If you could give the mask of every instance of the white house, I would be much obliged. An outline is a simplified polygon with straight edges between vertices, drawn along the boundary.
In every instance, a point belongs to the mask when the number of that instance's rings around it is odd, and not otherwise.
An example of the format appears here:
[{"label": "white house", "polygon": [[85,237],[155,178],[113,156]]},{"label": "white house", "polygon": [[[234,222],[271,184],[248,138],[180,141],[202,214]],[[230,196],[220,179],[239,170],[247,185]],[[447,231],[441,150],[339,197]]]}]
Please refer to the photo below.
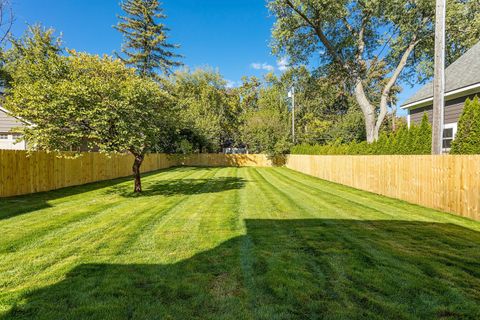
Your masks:
[{"label": "white house", "polygon": [[13,150],[26,150],[26,144],[24,140],[21,140],[21,135],[17,133],[13,132],[13,129],[20,127],[25,126],[25,122],[11,115],[9,111],[2,107],[0,107],[0,149]]}]

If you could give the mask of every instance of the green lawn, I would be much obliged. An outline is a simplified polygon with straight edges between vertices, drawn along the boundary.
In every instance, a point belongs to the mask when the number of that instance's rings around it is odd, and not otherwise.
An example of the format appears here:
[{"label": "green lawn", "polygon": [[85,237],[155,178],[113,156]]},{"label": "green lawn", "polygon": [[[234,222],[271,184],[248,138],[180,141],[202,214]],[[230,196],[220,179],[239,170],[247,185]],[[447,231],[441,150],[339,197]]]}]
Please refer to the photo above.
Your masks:
[{"label": "green lawn", "polygon": [[175,168],[144,177],[144,195],[131,195],[132,182],[127,179],[105,182],[46,193],[0,200],[0,319],[350,319],[480,319],[480,223],[327,182],[282,168]]}]

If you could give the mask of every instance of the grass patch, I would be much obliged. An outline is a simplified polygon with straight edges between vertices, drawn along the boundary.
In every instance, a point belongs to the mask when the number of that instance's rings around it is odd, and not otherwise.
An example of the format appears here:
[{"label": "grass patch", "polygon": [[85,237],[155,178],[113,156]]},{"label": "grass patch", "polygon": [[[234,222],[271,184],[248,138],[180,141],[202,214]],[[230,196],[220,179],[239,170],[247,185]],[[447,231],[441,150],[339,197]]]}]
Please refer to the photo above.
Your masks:
[{"label": "grass patch", "polygon": [[282,168],[175,168],[146,176],[144,180],[145,193],[140,196],[131,194],[131,182],[123,179],[26,196],[0,200],[0,319],[293,319],[480,319],[480,223],[406,203],[327,182]]}]

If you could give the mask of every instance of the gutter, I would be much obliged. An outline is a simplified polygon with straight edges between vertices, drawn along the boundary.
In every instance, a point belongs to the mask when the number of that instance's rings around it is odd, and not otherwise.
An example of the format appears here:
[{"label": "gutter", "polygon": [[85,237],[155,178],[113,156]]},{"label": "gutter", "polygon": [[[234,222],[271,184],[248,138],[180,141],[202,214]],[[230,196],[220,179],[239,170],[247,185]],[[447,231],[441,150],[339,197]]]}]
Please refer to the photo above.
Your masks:
[{"label": "gutter", "polygon": [[[446,101],[465,96],[475,93],[480,92],[480,82],[478,83],[461,88],[450,91],[445,94]],[[433,103],[433,96],[428,98],[427,98],[407,104],[400,107],[402,109],[412,109],[427,106]]]}]

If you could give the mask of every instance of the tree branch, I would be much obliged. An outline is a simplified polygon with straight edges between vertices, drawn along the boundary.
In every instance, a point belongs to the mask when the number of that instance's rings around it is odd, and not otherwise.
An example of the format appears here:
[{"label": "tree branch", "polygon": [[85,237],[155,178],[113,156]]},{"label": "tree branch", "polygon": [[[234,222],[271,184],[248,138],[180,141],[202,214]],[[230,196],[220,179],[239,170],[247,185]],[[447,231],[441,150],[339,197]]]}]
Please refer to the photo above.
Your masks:
[{"label": "tree branch", "polygon": [[398,79],[401,73],[405,67],[407,62],[410,55],[413,51],[415,47],[415,46],[421,41],[417,40],[417,35],[414,35],[410,43],[404,52],[391,77],[385,86],[382,92],[382,95],[388,95],[389,94],[391,89]]},{"label": "tree branch", "polygon": [[356,33],[354,29],[350,24],[346,18],[347,17],[343,17],[342,20],[342,21],[347,29],[352,35]]},{"label": "tree branch", "polygon": [[286,4],[302,18],[315,32],[315,33],[319,38],[322,43],[333,58],[336,62],[345,67],[344,62],[342,58],[334,48],[323,32],[323,30],[317,25],[291,2],[290,0],[285,0]]},{"label": "tree branch", "polygon": [[416,45],[421,41],[417,39],[417,35],[413,35],[412,39],[403,54],[392,75],[389,80],[386,84],[382,91],[380,103],[380,112],[377,119],[376,126],[377,133],[388,111],[387,108],[389,95],[392,88],[395,84],[406,65],[410,55],[413,51]]}]

